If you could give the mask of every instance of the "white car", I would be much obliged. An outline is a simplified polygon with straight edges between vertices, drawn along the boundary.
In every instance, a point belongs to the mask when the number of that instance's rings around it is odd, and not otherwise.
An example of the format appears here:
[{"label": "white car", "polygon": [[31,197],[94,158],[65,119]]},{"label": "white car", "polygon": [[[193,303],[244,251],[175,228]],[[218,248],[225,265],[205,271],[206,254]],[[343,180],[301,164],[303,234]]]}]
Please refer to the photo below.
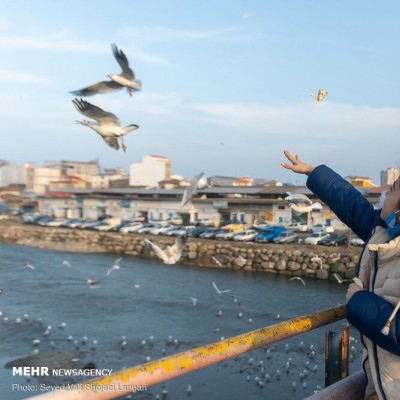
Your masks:
[{"label": "white car", "polygon": [[305,232],[309,230],[309,228],[307,224],[303,224],[299,222],[294,222],[285,227],[288,231],[289,230],[301,232]]},{"label": "white car", "polygon": [[233,237],[239,233],[241,233],[241,231],[237,231],[224,229],[221,229],[221,232],[215,235],[215,239],[219,240],[223,239],[224,240],[229,240],[233,239]]},{"label": "white car", "polygon": [[323,232],[316,232],[314,233],[313,233],[308,237],[305,238],[303,242],[305,244],[317,245],[320,241],[328,236],[328,234]]},{"label": "white car", "polygon": [[172,225],[163,225],[161,226],[157,226],[152,229],[151,229],[149,233],[153,235],[157,235],[162,234],[169,229],[175,227]]},{"label": "white car", "polygon": [[255,237],[260,233],[257,231],[252,229],[248,229],[238,233],[234,236],[233,235],[233,240],[236,241],[251,241],[255,239]]},{"label": "white car", "polygon": [[271,241],[274,243],[279,243],[283,244],[286,243],[295,242],[298,238],[298,234],[292,231],[285,231],[283,232],[282,232]]},{"label": "white car", "polygon": [[188,234],[189,232],[195,228],[195,226],[194,226],[188,225],[190,226],[186,226],[176,227],[166,232],[166,235],[171,236],[179,236]]},{"label": "white car", "polygon": [[139,222],[132,222],[122,227],[119,231],[122,233],[126,233],[133,232],[142,227],[143,227],[143,223]]},{"label": "white car", "polygon": [[311,231],[314,233],[318,232],[329,233],[333,233],[334,231],[334,230],[333,226],[320,224],[317,224],[312,226]]},{"label": "white car", "polygon": [[360,246],[362,247],[365,243],[364,241],[357,236],[356,236],[351,239],[350,244],[354,246]]}]

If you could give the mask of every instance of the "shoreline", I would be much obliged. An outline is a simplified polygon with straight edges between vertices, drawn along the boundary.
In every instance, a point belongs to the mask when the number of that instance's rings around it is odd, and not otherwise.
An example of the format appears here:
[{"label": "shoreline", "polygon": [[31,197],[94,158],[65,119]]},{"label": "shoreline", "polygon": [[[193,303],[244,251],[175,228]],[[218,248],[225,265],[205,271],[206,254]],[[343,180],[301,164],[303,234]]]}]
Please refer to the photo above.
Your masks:
[{"label": "shoreline", "polygon": [[[189,238],[184,250],[180,263],[192,266],[234,269],[298,276],[314,277],[318,279],[335,279],[332,274],[337,273],[342,278],[350,279],[354,276],[361,249],[352,247],[336,247],[304,245],[300,244],[245,243],[194,238]],[[142,234],[125,234],[117,232],[100,232],[91,230],[45,227],[27,224],[14,220],[0,221],[0,240],[5,243],[12,243],[26,246],[59,251],[89,253],[108,253],[123,254],[146,258],[155,258],[146,245],[143,239],[148,238],[163,248],[170,245],[175,241],[174,237],[148,235]]]}]

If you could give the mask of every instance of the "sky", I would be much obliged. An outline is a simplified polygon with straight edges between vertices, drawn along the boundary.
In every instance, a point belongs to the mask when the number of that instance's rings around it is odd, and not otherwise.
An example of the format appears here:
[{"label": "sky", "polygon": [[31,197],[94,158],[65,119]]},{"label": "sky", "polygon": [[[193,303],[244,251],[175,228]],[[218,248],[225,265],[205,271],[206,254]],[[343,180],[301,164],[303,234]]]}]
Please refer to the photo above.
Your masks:
[{"label": "sky", "polygon": [[[173,172],[189,178],[203,171],[206,176],[221,175],[273,179],[302,184],[306,178],[281,167],[284,148],[297,153],[301,159],[313,165],[326,164],[342,175],[367,175],[378,185],[380,171],[389,167],[400,167],[400,106],[399,94],[400,36],[400,3],[394,0],[381,3],[369,0],[324,2],[318,1],[221,0],[181,1],[130,0],[94,1],[1,0],[0,29],[0,158],[20,164],[31,162],[39,166],[49,161],[68,160],[87,161],[98,159],[102,168],[124,167],[127,171],[131,163],[141,162],[143,155],[160,155],[171,159]],[[96,132],[74,122],[84,117],[72,105],[73,96],[69,92],[107,78],[108,73],[120,73],[120,68],[110,51],[114,42],[126,55],[137,79],[142,80],[142,90],[131,97],[124,91],[86,97],[87,101],[117,115],[123,126],[133,123],[141,127],[125,137],[126,153],[109,148]],[[315,104],[312,97],[320,88],[328,91],[325,101]]]}]

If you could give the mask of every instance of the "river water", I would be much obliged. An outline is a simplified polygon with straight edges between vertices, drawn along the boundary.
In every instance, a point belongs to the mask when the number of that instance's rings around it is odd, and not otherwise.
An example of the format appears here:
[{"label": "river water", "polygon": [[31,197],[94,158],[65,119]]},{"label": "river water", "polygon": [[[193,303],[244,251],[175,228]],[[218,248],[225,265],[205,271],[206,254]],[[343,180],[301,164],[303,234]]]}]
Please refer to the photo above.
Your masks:
[{"label": "river water", "polygon": [[[106,272],[120,256],[114,254],[66,253],[1,243],[0,286],[3,290],[0,296],[0,392],[5,399],[22,399],[64,383],[60,378],[32,378],[28,383],[25,377],[13,376],[11,368],[5,368],[6,363],[34,354],[33,340],[39,339],[38,355],[60,354],[57,367],[70,368],[71,353],[79,347],[80,355],[73,360],[81,367],[93,362],[97,369],[111,369],[115,372],[123,368],[141,364],[149,357],[153,360],[191,348],[273,324],[277,322],[336,306],[344,300],[346,287],[335,282],[305,279],[306,287],[297,280],[289,281],[287,276],[244,271],[203,268],[181,265],[165,265],[158,261],[125,256],[119,261],[120,269],[113,270],[108,277]],[[148,388],[131,396],[138,399],[162,398],[162,390],[167,391],[170,399],[274,399],[285,400],[302,399],[324,385],[324,344],[326,330],[342,332],[344,320],[336,323],[243,355]],[[351,344],[356,350],[354,360],[349,366],[352,373],[360,368],[361,345],[356,331],[351,329],[350,333],[355,339]],[[221,290],[232,290],[218,295],[212,284],[213,280]],[[92,287],[86,285],[87,278],[96,280],[100,283]],[[120,348],[121,336],[126,336],[126,347]],[[93,340],[97,341],[96,350],[91,349]],[[48,335],[43,336],[48,326],[52,326]],[[314,359],[309,357],[313,347],[315,351]],[[263,387],[256,383],[259,379],[265,383]],[[287,373],[285,367],[288,359],[290,367]],[[306,368],[306,378],[299,376]],[[198,299],[195,306],[190,297]],[[189,384],[191,388],[190,398],[187,391]],[[24,267],[28,263],[36,269]],[[66,327],[58,328],[65,321]],[[87,343],[81,343],[86,335]],[[26,392],[27,386],[34,391]]]}]

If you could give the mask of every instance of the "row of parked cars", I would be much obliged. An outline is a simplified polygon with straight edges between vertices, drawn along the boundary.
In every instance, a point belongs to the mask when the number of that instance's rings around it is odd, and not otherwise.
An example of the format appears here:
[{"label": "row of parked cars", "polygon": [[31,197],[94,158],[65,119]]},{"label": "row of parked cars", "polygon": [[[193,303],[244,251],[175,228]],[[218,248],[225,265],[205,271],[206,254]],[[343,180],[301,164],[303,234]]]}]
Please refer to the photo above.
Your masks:
[{"label": "row of parked cars", "polygon": [[[29,214],[24,214],[22,217],[23,222],[52,227],[63,227],[75,229],[89,229],[101,231],[111,231],[120,232],[126,234],[133,233],[159,235],[174,236],[178,236],[186,234],[190,237],[197,237],[206,239],[229,240],[244,242],[248,242],[253,241],[261,243],[273,242],[274,243],[292,243],[294,242],[314,245],[319,244],[330,246],[346,245],[348,240],[347,235],[333,232],[333,228],[318,224],[313,226],[311,230],[312,233],[307,237],[300,237],[296,231],[297,226],[271,226],[265,223],[246,230],[243,224],[232,224],[216,228],[202,225],[173,225],[168,221],[154,221],[150,222],[134,221],[123,221],[118,218],[108,218],[101,221],[93,220],[59,218],[48,216]],[[359,245],[364,244],[359,238],[353,238],[350,244]]]}]

